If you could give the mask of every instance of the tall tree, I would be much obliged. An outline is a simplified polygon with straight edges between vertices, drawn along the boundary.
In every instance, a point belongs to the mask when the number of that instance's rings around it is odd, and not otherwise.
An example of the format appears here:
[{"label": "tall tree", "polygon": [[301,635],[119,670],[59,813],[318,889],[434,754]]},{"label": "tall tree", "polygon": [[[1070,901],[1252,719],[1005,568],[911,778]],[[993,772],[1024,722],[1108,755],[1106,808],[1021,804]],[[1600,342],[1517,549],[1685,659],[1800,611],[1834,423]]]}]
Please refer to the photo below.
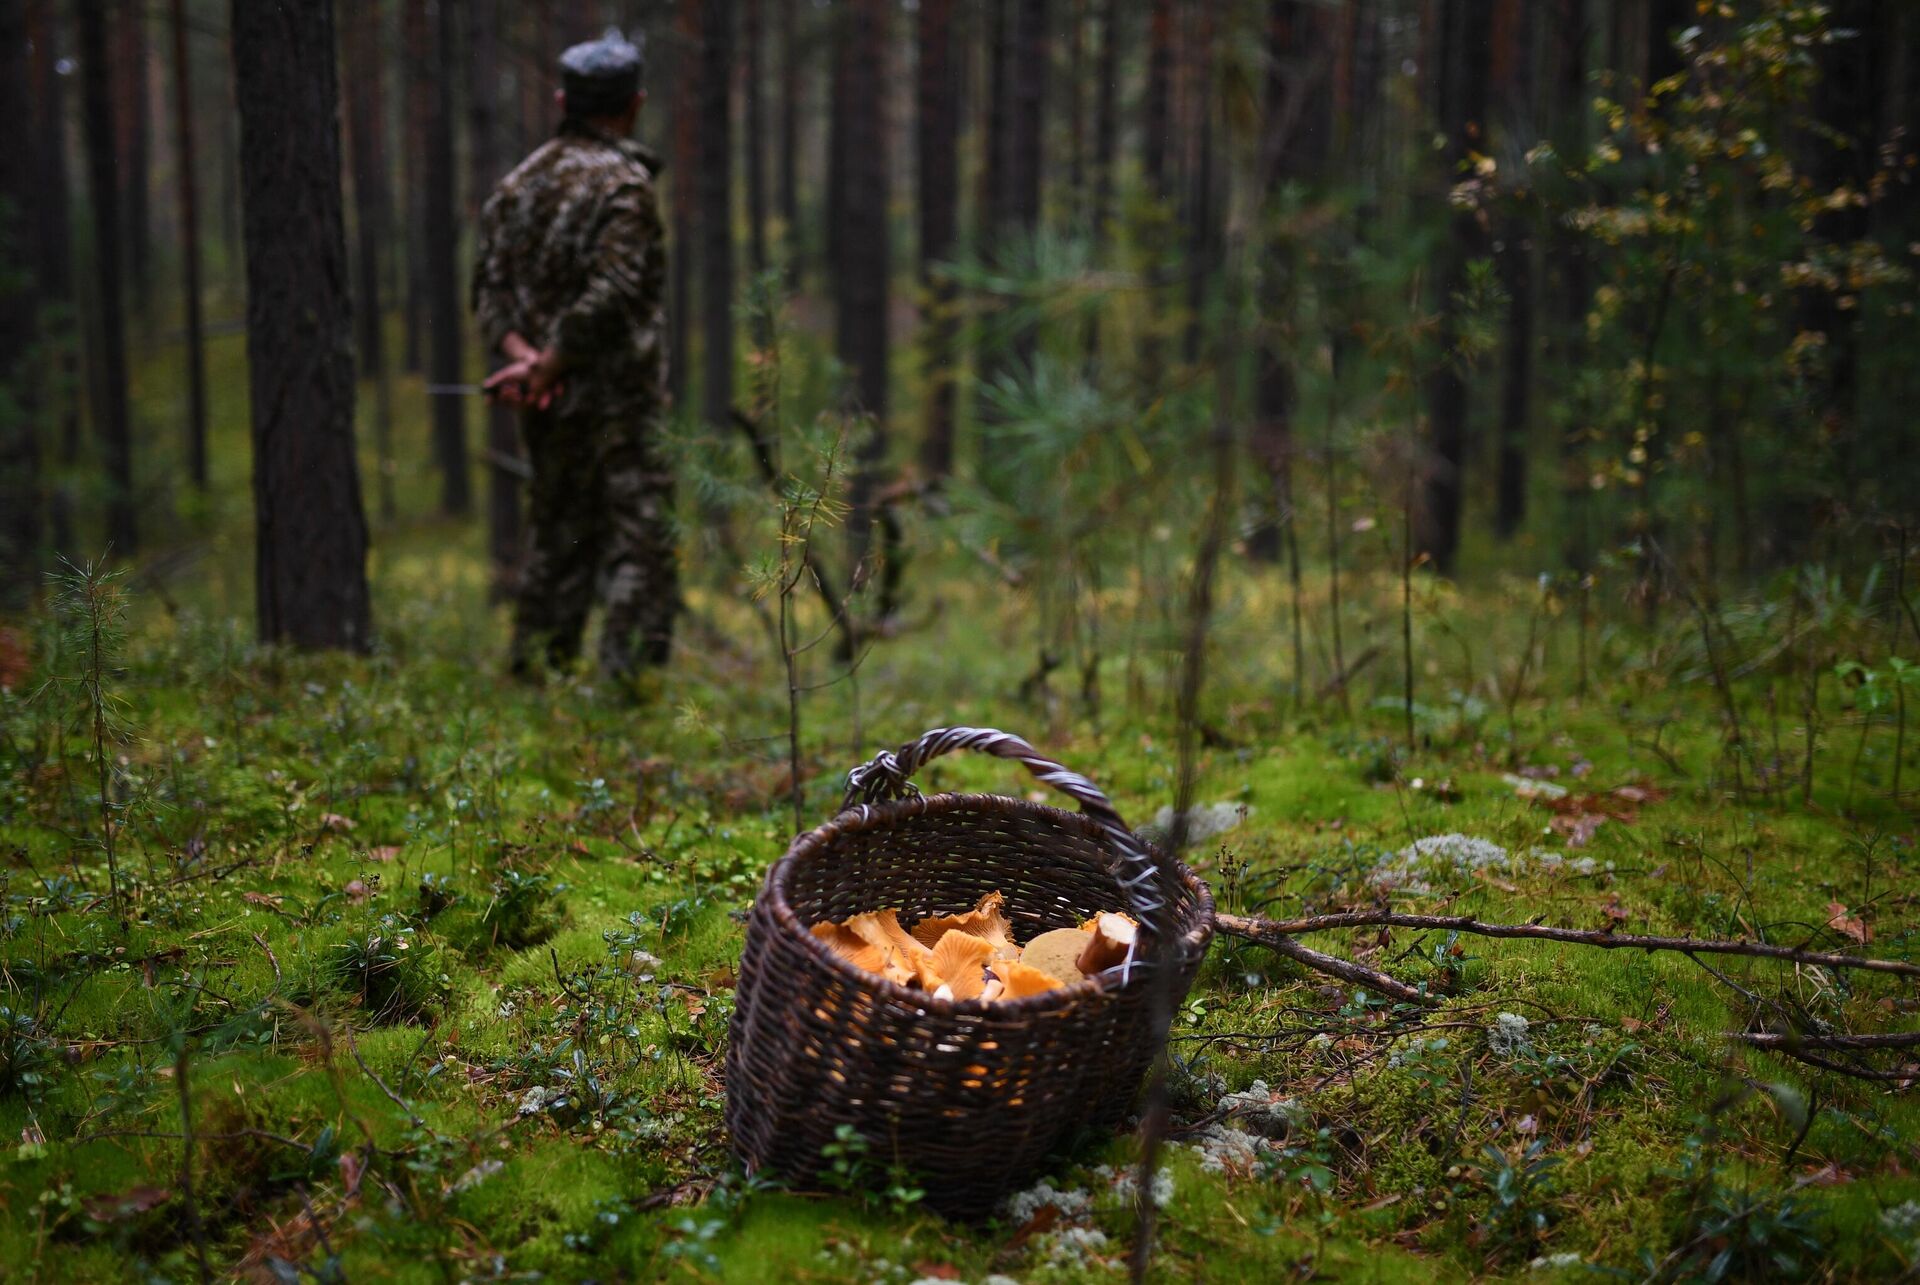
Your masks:
[{"label": "tall tree", "polygon": [[[1095,109],[1092,193],[1088,215],[1094,263],[1103,263],[1108,243],[1114,191],[1114,171],[1118,147],[1118,95],[1121,7],[1120,0],[1103,0],[1097,73],[1098,86]],[[1098,314],[1089,318],[1086,343],[1089,363],[1097,357],[1099,348]]]},{"label": "tall tree", "polygon": [[[1588,48],[1591,37],[1590,0],[1557,0],[1551,27],[1553,140],[1558,153],[1576,158],[1585,154],[1589,115]],[[1584,236],[1577,229],[1557,224],[1548,237],[1545,256],[1551,277],[1548,298],[1555,301],[1552,307],[1556,365],[1561,372],[1578,372],[1586,358],[1586,318],[1591,292],[1591,273]],[[1591,563],[1589,534],[1591,493],[1584,461],[1584,427],[1562,427],[1559,452],[1562,556],[1569,569],[1584,572]]]},{"label": "tall tree", "polygon": [[799,141],[802,89],[802,50],[800,46],[799,21],[800,0],[775,0],[779,7],[781,62],[777,192],[777,203],[784,230],[786,253],[791,270],[797,271],[800,257],[798,187]]},{"label": "tall tree", "polygon": [[734,367],[732,169],[731,89],[733,64],[733,28],[731,6],[712,6],[705,15],[698,76],[701,154],[697,174],[701,242],[702,392],[703,415],[710,426],[726,426],[731,412]]},{"label": "tall tree", "polygon": [[1144,171],[1149,193],[1165,201],[1170,191],[1170,134],[1174,31],[1174,0],[1152,0],[1149,21],[1147,79],[1142,138]]},{"label": "tall tree", "polygon": [[[1533,238],[1528,216],[1515,206],[1502,219],[1496,263],[1509,302],[1504,332],[1496,491],[1496,533],[1503,541],[1516,533],[1525,518],[1534,343]],[[1537,136],[1534,128],[1532,38],[1534,5],[1526,0],[1498,0],[1493,14],[1493,83],[1499,117],[1500,165],[1507,173],[1524,173],[1526,151]]]},{"label": "tall tree", "polygon": [[[0,148],[0,612],[20,609],[32,601],[40,560],[40,473],[35,404],[42,382],[34,371],[38,333],[38,291],[31,266],[35,236],[32,215],[38,178],[33,146]],[[23,3],[0,3],[0,109],[11,122],[32,121],[33,110],[27,10]]]},{"label": "tall tree", "polygon": [[764,65],[764,0],[747,0],[744,16],[745,65],[745,159],[750,265],[756,276],[767,267],[763,69]]},{"label": "tall tree", "polygon": [[[463,369],[462,332],[462,296],[455,263],[459,221],[456,213],[452,81],[457,56],[456,5],[439,0],[434,38],[431,107],[427,123],[425,179],[426,236],[424,241],[426,304],[430,346],[429,375],[433,383],[450,385],[460,383]],[[444,396],[431,399],[434,449],[442,474],[441,511],[448,515],[466,515],[472,508],[464,398]]]},{"label": "tall tree", "polygon": [[138,550],[125,332],[124,282],[120,232],[123,227],[115,151],[116,138],[104,0],[78,0],[77,13],[83,96],[84,129],[92,215],[99,340],[98,377],[93,415],[108,480],[107,538],[117,554],[129,557]]},{"label": "tall tree", "polygon": [[77,368],[72,240],[66,137],[65,77],[59,74],[57,0],[30,0],[26,7],[28,33],[32,42],[33,152],[36,168],[34,198],[28,207],[35,215],[34,266],[41,346],[42,395],[35,412],[58,425],[55,461],[59,469],[48,498],[49,535],[55,550],[73,548],[73,500],[70,477],[78,462],[82,444]]},{"label": "tall tree", "polygon": [[1216,225],[1219,203],[1216,199],[1215,146],[1213,97],[1215,25],[1212,7],[1202,5],[1191,14],[1191,42],[1189,72],[1192,102],[1194,163],[1189,180],[1184,221],[1188,229],[1187,310],[1184,345],[1185,359],[1191,364],[1200,358],[1204,307],[1220,239]]},{"label": "tall tree", "polygon": [[[476,215],[507,167],[502,158],[500,115],[495,104],[503,99],[499,53],[502,11],[500,0],[471,0],[469,7],[468,74],[470,186],[469,209]],[[520,479],[514,465],[520,453],[516,415],[505,405],[491,404],[486,411],[489,546],[496,586],[504,593],[513,590],[522,543]]]},{"label": "tall tree", "polygon": [[1249,552],[1264,560],[1277,559],[1285,545],[1292,563],[1298,559],[1292,467],[1294,452],[1293,415],[1296,398],[1295,346],[1298,258],[1294,235],[1276,212],[1281,194],[1288,181],[1313,181],[1323,176],[1335,104],[1324,83],[1333,60],[1330,17],[1308,0],[1269,0],[1267,18],[1267,64],[1258,170],[1266,212],[1263,249],[1256,285],[1263,325],[1253,387],[1252,452],[1268,476],[1274,501],[1270,512],[1249,536]]},{"label": "tall tree", "polygon": [[347,65],[347,124],[354,197],[357,350],[362,373],[375,387],[374,422],[378,513],[384,521],[396,517],[392,430],[392,373],[388,357],[382,301],[382,265],[392,257],[392,211],[386,141],[385,52],[381,34],[381,0],[346,0],[343,50]]},{"label": "tall tree", "polygon": [[436,93],[432,75],[434,31],[428,0],[401,0],[401,53],[403,93],[401,128],[401,168],[405,198],[405,292],[403,308],[403,369],[418,373],[424,366],[428,248],[431,235],[427,207],[427,153]]},{"label": "tall tree", "polygon": [[127,253],[126,261],[128,284],[136,309],[145,315],[151,300],[152,226],[150,211],[151,125],[151,88],[145,6],[142,0],[122,0],[116,13],[113,83],[118,144],[119,185],[122,193]]},{"label": "tall tree", "polygon": [[365,571],[367,536],[353,442],[355,387],[342,199],[332,0],[231,0],[230,25],[240,129],[247,288],[247,323],[256,523],[256,600],[262,642],[365,650],[371,639],[370,603]]},{"label": "tall tree", "polygon": [[676,50],[672,65],[671,147],[669,205],[671,228],[669,266],[669,389],[674,404],[684,404],[686,398],[691,329],[696,194],[695,187],[700,149],[698,126],[698,60],[705,6],[700,0],[679,0],[675,16]]},{"label": "tall tree", "polygon": [[[1440,249],[1434,283],[1440,353],[1424,382],[1431,436],[1423,469],[1416,537],[1419,552],[1429,554],[1440,573],[1452,572],[1459,541],[1468,422],[1468,385],[1458,351],[1464,331],[1459,299],[1468,282],[1468,264],[1482,252],[1484,239],[1474,212],[1460,209],[1450,218],[1448,238]],[[1437,114],[1445,141],[1439,198],[1450,188],[1481,137],[1486,114],[1491,10],[1480,0],[1440,0],[1435,85]]]},{"label": "tall tree", "polygon": [[856,412],[870,417],[869,427],[856,451],[858,463],[850,493],[849,533],[857,562],[867,553],[874,499],[887,446],[888,368],[889,177],[885,103],[889,0],[850,0],[838,43],[844,51],[844,65],[835,87],[842,100],[832,115],[841,137],[837,145],[843,173],[844,226],[839,244],[846,250],[837,266],[836,351],[850,376],[849,403]]},{"label": "tall tree", "polygon": [[176,185],[180,226],[188,388],[186,443],[190,477],[195,487],[204,491],[208,483],[207,425],[207,393],[203,338],[202,277],[190,53],[185,0],[170,0],[170,21],[173,65],[174,117],[177,168]]},{"label": "tall tree", "polygon": [[954,0],[922,0],[917,17],[917,127],[920,272],[927,310],[925,337],[928,386],[926,420],[921,450],[921,465],[929,478],[940,478],[951,471],[954,455],[955,378],[954,367],[958,324],[952,282],[935,266],[952,255],[957,235],[958,195],[957,123],[953,50]]}]

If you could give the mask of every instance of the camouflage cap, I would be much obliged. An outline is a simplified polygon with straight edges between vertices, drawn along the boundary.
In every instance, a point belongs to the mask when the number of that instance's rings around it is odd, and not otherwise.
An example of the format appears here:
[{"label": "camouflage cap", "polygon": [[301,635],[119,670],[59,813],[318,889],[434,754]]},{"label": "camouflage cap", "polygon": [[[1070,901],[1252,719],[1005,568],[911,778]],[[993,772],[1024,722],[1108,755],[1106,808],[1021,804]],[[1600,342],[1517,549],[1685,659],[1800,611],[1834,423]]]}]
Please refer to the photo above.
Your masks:
[{"label": "camouflage cap", "polygon": [[617,28],[609,27],[601,38],[571,46],[559,58],[568,112],[578,115],[608,114],[622,111],[641,86],[644,63],[641,47],[626,38]]}]

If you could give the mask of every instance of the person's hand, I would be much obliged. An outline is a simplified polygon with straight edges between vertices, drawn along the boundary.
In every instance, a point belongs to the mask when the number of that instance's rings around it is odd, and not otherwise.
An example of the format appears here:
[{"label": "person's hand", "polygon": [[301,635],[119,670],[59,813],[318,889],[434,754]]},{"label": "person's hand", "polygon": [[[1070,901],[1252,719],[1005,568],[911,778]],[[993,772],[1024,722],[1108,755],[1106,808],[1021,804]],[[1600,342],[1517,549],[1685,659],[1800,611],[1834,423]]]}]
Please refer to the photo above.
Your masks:
[{"label": "person's hand", "polygon": [[546,409],[562,392],[560,359],[556,349],[549,348],[538,353],[531,362],[525,384],[527,403],[538,409]]},{"label": "person's hand", "polygon": [[538,354],[513,360],[490,375],[483,384],[483,393],[490,400],[513,408],[523,408],[531,404],[527,392]]},{"label": "person's hand", "polygon": [[543,410],[549,407],[561,392],[560,365],[557,353],[553,349],[537,350],[527,349],[489,376],[483,385],[483,391],[490,399],[511,407]]}]

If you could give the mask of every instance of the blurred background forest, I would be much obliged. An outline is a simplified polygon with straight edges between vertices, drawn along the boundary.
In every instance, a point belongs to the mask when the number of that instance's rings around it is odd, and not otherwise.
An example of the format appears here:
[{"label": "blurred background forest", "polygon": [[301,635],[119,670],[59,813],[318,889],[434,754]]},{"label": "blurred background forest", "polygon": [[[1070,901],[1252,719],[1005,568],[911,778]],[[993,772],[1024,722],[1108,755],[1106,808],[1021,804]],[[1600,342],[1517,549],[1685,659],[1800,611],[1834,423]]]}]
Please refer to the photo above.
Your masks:
[{"label": "blurred background forest", "polygon": [[[1809,561],[1865,567],[1901,541],[1914,487],[1915,70],[1920,18],[1906,3],[1652,0],[1307,0],[1206,4],[1169,0],[835,0],[595,4],[341,0],[336,51],[299,74],[338,80],[338,109],[317,143],[338,153],[358,393],[350,403],[374,532],[437,517],[482,530],[497,576],[510,585],[520,541],[521,452],[510,416],[458,395],[422,396],[483,373],[463,292],[475,210],[494,181],[553,128],[557,51],[614,23],[647,37],[649,99],[638,134],[665,158],[676,400],[691,472],[759,483],[726,449],[840,412],[855,583],[886,559],[866,539],[873,514],[930,513],[1002,578],[1058,587],[1036,651],[1058,651],[1081,593],[1161,522],[1191,529],[1194,498],[1229,480],[1234,553],[1292,569],[1410,558],[1444,575],[1549,574],[1565,597],[1610,568],[1604,603],[1645,613]],[[314,88],[285,80],[258,106],[237,99],[233,67],[250,59],[222,3],[12,0],[5,6],[8,111],[4,588],[16,606],[34,594],[54,555],[187,560],[220,524],[220,480],[245,477],[244,448],[209,427],[243,382],[242,117],[288,110]],[[1341,677],[1338,605],[1291,630],[1294,665]],[[775,317],[796,351],[777,407],[760,387]],[[689,542],[717,541],[709,498]]]}]

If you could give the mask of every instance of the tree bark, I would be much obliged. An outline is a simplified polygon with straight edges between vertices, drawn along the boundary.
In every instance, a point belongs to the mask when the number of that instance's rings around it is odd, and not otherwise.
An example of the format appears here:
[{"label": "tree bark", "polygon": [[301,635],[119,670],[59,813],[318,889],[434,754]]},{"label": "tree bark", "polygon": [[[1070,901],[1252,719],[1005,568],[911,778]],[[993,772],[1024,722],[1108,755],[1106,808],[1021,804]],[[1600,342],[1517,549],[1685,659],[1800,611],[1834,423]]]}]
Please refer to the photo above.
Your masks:
[{"label": "tree bark", "polygon": [[[499,52],[503,9],[501,0],[469,0],[469,184],[468,209],[474,218],[508,167],[502,158],[500,114],[495,104],[503,98]],[[491,403],[486,409],[488,542],[496,594],[514,593],[522,548],[521,479],[508,464],[521,456],[516,413],[506,406]]]},{"label": "tree bark", "polygon": [[99,376],[93,413],[108,480],[107,538],[115,553],[126,558],[138,552],[137,525],[134,497],[121,239],[122,217],[115,156],[115,130],[111,91],[104,0],[78,0],[77,8],[85,138],[93,219],[94,265],[99,314]]},{"label": "tree bark", "polygon": [[1149,193],[1164,201],[1170,193],[1169,168],[1171,85],[1174,34],[1173,0],[1152,0],[1149,21],[1149,47],[1142,141],[1143,147],[1143,169]]},{"label": "tree bark", "polygon": [[[1495,533],[1503,542],[1517,533],[1526,516],[1534,343],[1533,238],[1530,218],[1516,209],[1502,220],[1496,263],[1509,304],[1505,322],[1496,489]],[[1535,139],[1531,45],[1534,5],[1527,0],[1498,0],[1493,14],[1493,80],[1498,101],[1500,166],[1505,172],[1524,173],[1526,151]]]},{"label": "tree bark", "polygon": [[[1422,469],[1421,501],[1417,526],[1417,552],[1427,553],[1442,575],[1453,571],[1459,543],[1469,407],[1469,388],[1458,354],[1462,323],[1457,300],[1467,281],[1469,262],[1483,250],[1479,225],[1472,211],[1458,211],[1452,217],[1448,239],[1439,251],[1435,283],[1439,352],[1424,382],[1432,437]],[[1443,174],[1437,175],[1441,200],[1458,176],[1468,154],[1483,135],[1486,111],[1490,12],[1480,0],[1441,0],[1436,91],[1439,118],[1445,141]]]},{"label": "tree bark", "polygon": [[1195,119],[1194,166],[1188,191],[1186,221],[1188,227],[1187,314],[1184,341],[1184,358],[1190,364],[1200,360],[1207,290],[1212,274],[1218,239],[1216,224],[1214,118],[1212,103],[1214,23],[1212,9],[1203,5],[1196,14],[1194,46],[1191,62],[1192,96]]},{"label": "tree bark", "polygon": [[747,0],[744,16],[745,62],[744,140],[750,263],[752,272],[757,276],[767,268],[763,73],[764,67],[764,0]]},{"label": "tree bark", "polygon": [[802,91],[802,53],[799,43],[798,17],[801,0],[775,0],[779,5],[781,68],[777,195],[778,208],[784,230],[785,246],[790,273],[797,274],[802,248],[799,232],[798,177],[799,127]]},{"label": "tree bark", "polygon": [[715,430],[724,432],[729,424],[733,395],[734,355],[734,256],[732,206],[732,163],[731,92],[734,42],[731,6],[711,6],[703,17],[704,28],[699,57],[699,135],[701,151],[697,175],[701,243],[702,393],[703,418]]},{"label": "tree bark", "polygon": [[692,319],[692,279],[694,260],[695,185],[700,149],[698,134],[698,67],[704,6],[700,0],[680,0],[675,18],[678,53],[673,64],[670,184],[671,253],[669,257],[669,392],[675,405],[683,405],[686,399]]},{"label": "tree bark", "polygon": [[[1287,542],[1294,537],[1292,487],[1294,376],[1291,353],[1295,265],[1292,243],[1285,227],[1270,232],[1256,286],[1263,326],[1253,392],[1252,453],[1268,477],[1273,507],[1248,536],[1249,555],[1264,562],[1278,561]],[[1302,88],[1295,83],[1300,51],[1299,0],[1270,0],[1268,12],[1267,77],[1264,92],[1262,134],[1279,154],[1263,158],[1264,201],[1270,208],[1278,198],[1287,176],[1299,173],[1292,137],[1286,134],[1285,120]]]},{"label": "tree bark", "polygon": [[203,342],[202,273],[193,118],[191,70],[185,0],[170,0],[172,51],[174,67],[174,116],[176,151],[176,180],[180,225],[188,387],[186,443],[190,479],[197,490],[205,491],[208,484],[207,426],[207,392]]},{"label": "tree bark", "polygon": [[935,267],[952,255],[957,237],[958,195],[957,117],[955,112],[953,42],[954,0],[922,0],[917,20],[918,52],[918,186],[920,269],[927,310],[925,329],[927,385],[927,413],[920,460],[927,478],[938,479],[951,472],[954,458],[955,352],[958,331],[953,283]]},{"label": "tree bark", "polygon": [[[455,4],[440,0],[433,46],[430,110],[426,142],[424,251],[427,320],[430,340],[429,373],[432,382],[447,385],[461,383],[463,367],[461,293],[456,264],[458,232],[452,104],[452,77],[456,61]],[[463,398],[444,396],[432,398],[432,425],[435,453],[442,472],[441,512],[450,516],[464,516],[473,509]]]},{"label": "tree bark", "polygon": [[981,240],[991,239],[1006,220],[1008,105],[1011,94],[1011,76],[1013,28],[1008,9],[1019,0],[986,0],[986,21],[983,28],[987,80],[982,132],[983,161],[980,173],[977,203]]},{"label": "tree bark", "polygon": [[[37,414],[44,382],[35,375],[39,342],[37,282],[25,262],[35,241],[31,212],[36,205],[37,159],[33,146],[0,148],[0,247],[5,247],[5,260],[0,263],[0,387],[14,395],[0,400],[0,611],[21,611],[33,601],[41,567],[41,506]],[[9,122],[28,122],[33,119],[32,76],[29,61],[29,25],[26,5],[10,1],[0,5],[0,111]]]},{"label": "tree bark", "polygon": [[[1093,186],[1088,215],[1093,264],[1103,265],[1110,240],[1109,225],[1112,215],[1115,166],[1118,142],[1118,94],[1121,5],[1119,0],[1103,0],[1097,73],[1093,159]],[[1085,353],[1090,369],[1097,358],[1100,346],[1098,314],[1088,318]]]},{"label": "tree bark", "polygon": [[418,373],[424,366],[429,220],[426,209],[429,163],[426,159],[435,94],[432,77],[434,35],[427,0],[401,0],[401,54],[403,93],[400,163],[405,199],[405,291],[403,307],[403,370]]},{"label": "tree bark", "polygon": [[845,61],[836,87],[842,99],[833,115],[841,137],[837,147],[843,172],[845,224],[840,244],[844,252],[837,275],[836,353],[849,372],[848,408],[870,419],[855,451],[857,463],[850,492],[849,535],[859,583],[870,542],[874,500],[887,447],[889,334],[888,313],[889,236],[887,214],[889,187],[885,91],[890,0],[850,0],[841,35]]},{"label": "tree bark", "polygon": [[[1553,22],[1553,137],[1557,151],[1566,156],[1581,156],[1586,150],[1588,107],[1587,65],[1590,30],[1589,0],[1558,0]],[[1551,278],[1549,298],[1558,301],[1549,308],[1558,371],[1575,373],[1584,366],[1586,350],[1585,319],[1591,294],[1589,265],[1582,233],[1556,224],[1544,249]],[[1584,573],[1592,561],[1589,534],[1591,505],[1582,429],[1563,431],[1559,444],[1562,558],[1569,569]]]},{"label": "tree bark", "polygon": [[246,255],[248,359],[254,460],[257,614],[262,642],[366,650],[372,637],[365,565],[367,538],[353,444],[354,377],[342,203],[332,0],[232,0],[230,18],[240,129]]},{"label": "tree bark", "polygon": [[47,496],[48,535],[55,551],[73,547],[73,499],[68,477],[78,461],[82,445],[77,365],[76,314],[72,266],[71,206],[65,135],[65,80],[58,72],[58,27],[55,0],[30,0],[26,7],[27,29],[32,43],[33,131],[36,174],[34,200],[23,207],[35,212],[34,258],[42,379],[35,414],[58,423],[55,459],[62,473]]},{"label": "tree bark", "polygon": [[145,317],[151,305],[152,225],[150,213],[151,109],[149,54],[143,0],[122,0],[116,15],[113,92],[116,99],[116,125],[119,132],[119,181],[125,225],[127,283],[136,312]]},{"label": "tree bark", "polygon": [[379,0],[347,0],[344,51],[350,83],[347,116],[355,205],[357,346],[361,373],[376,386],[374,419],[377,505],[381,520],[390,522],[397,516],[392,435],[392,373],[388,359],[382,299],[382,263],[392,255],[392,214],[385,135],[384,52],[381,42]]}]

